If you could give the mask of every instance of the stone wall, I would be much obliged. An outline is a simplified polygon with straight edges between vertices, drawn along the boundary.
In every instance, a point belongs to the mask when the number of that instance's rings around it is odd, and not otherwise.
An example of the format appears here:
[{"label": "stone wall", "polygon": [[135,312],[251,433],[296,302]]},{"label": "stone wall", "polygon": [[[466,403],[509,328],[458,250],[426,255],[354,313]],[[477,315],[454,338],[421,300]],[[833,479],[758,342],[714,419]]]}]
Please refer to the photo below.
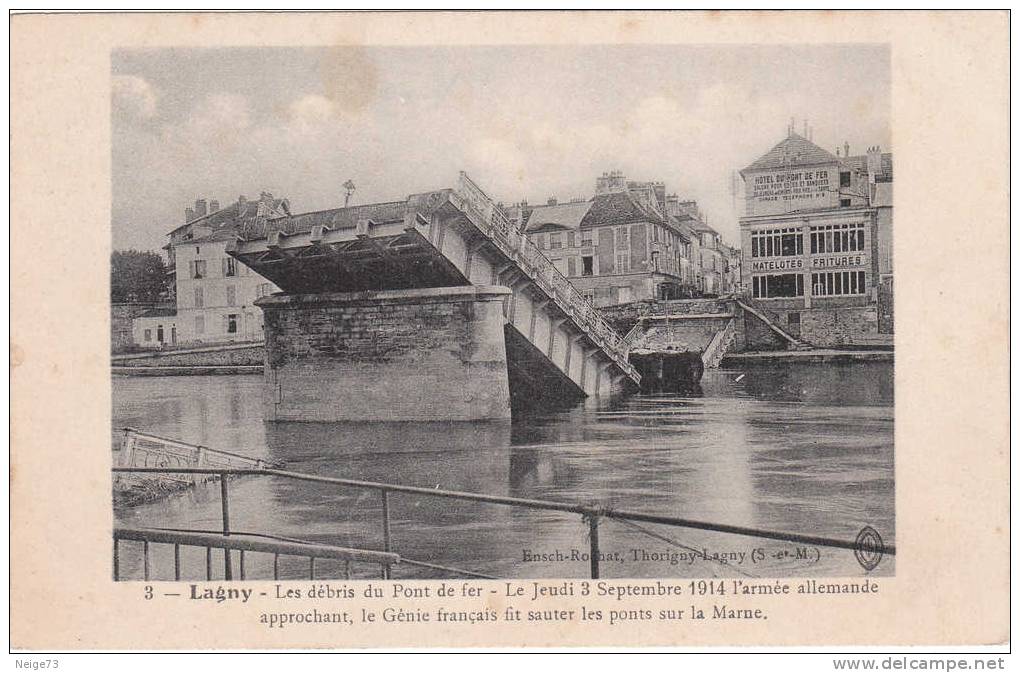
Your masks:
[{"label": "stone wall", "polygon": [[510,293],[506,288],[485,285],[409,290],[271,296],[258,301],[266,316],[265,417],[269,420],[325,421],[358,420],[469,420],[510,418],[510,403],[504,335],[503,299]]},{"label": "stone wall", "polygon": [[244,366],[259,366],[263,364],[265,355],[265,347],[263,343],[233,344],[209,347],[112,356],[111,364],[115,366],[177,367]]},{"label": "stone wall", "polygon": [[800,312],[800,337],[815,346],[838,346],[864,342],[878,333],[878,312],[875,306],[836,309],[808,310]]},{"label": "stone wall", "polygon": [[751,351],[762,351],[785,350],[789,348],[789,342],[778,334],[761,320],[749,311],[742,311],[742,317],[737,320],[737,331],[732,350],[736,352]]},{"label": "stone wall", "polygon": [[641,301],[598,309],[603,316],[621,335],[625,335],[641,317],[675,315],[732,314],[734,310],[732,301],[711,299],[696,299],[692,300],[663,300]]},{"label": "stone wall", "polygon": [[659,320],[645,324],[645,333],[632,344],[632,349],[646,349],[658,351],[672,350],[699,353],[704,352],[716,334],[725,328],[730,318],[692,318],[667,321]]}]

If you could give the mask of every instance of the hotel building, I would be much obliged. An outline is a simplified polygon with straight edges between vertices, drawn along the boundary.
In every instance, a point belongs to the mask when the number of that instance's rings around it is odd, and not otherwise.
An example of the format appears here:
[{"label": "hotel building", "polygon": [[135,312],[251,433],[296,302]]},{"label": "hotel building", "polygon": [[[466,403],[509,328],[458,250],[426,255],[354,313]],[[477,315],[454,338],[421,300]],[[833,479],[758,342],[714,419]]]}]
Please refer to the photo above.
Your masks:
[{"label": "hotel building", "polygon": [[745,214],[740,220],[742,258],[740,279],[744,292],[779,319],[784,328],[809,343],[820,346],[892,344],[892,155],[872,146],[866,154],[850,156],[848,144],[833,154],[790,130],[785,139],[740,172],[745,184]]}]

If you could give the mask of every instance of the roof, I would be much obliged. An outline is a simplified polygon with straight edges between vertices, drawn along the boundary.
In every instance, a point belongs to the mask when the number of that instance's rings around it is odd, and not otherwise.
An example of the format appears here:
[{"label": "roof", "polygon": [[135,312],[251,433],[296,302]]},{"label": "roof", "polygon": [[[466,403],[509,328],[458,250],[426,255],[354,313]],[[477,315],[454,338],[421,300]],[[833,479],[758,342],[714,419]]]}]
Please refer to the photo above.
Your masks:
[{"label": "roof", "polygon": [[139,315],[138,317],[175,317],[177,314],[176,309],[172,308],[154,308],[146,311]]},{"label": "roof", "polygon": [[582,219],[581,226],[588,227],[621,224],[636,222],[663,222],[662,216],[645,208],[627,191],[621,191],[597,195],[592,201],[589,209]]},{"label": "roof", "polygon": [[743,169],[740,173],[773,169],[834,163],[838,161],[837,157],[800,135],[792,133],[749,166]]},{"label": "roof", "polygon": [[252,226],[269,216],[287,211],[286,199],[266,198],[257,200],[243,201],[243,207],[240,199],[218,210],[195,219],[171,231],[171,235],[185,228],[201,227],[211,229],[210,234],[180,242],[176,244],[228,240],[236,237],[238,231]]},{"label": "roof", "polygon": [[[882,153],[880,169],[876,176],[876,182],[891,182],[893,179],[893,170],[892,153]],[[867,174],[867,155],[854,155],[856,156],[845,157],[840,159],[841,168],[856,169]]]},{"label": "roof", "polygon": [[535,231],[547,225],[552,225],[569,229],[579,229],[582,221],[593,205],[591,201],[582,201],[555,205],[534,207],[526,222],[526,232]]}]

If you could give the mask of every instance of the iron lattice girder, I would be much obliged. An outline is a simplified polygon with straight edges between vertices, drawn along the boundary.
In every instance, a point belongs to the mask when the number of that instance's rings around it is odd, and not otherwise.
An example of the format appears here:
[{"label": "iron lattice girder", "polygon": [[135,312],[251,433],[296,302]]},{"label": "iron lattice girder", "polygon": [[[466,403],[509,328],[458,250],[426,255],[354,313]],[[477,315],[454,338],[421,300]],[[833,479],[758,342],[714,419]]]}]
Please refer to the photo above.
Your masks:
[{"label": "iron lattice girder", "polygon": [[276,232],[264,239],[236,242],[227,252],[287,292],[327,291],[369,289],[395,289],[413,286],[468,285],[467,279],[427,240],[428,220],[414,212],[413,226],[405,227],[406,219],[377,223],[367,220],[359,221],[356,226],[333,230],[322,226],[313,227],[311,231],[287,235]]}]

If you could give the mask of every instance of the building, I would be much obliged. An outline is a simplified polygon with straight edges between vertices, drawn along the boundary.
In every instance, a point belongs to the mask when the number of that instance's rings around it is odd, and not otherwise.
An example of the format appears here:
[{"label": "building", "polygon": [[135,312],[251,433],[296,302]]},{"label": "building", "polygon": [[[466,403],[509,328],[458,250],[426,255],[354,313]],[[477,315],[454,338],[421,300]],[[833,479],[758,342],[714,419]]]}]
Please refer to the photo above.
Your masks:
[{"label": "building", "polygon": [[740,292],[741,284],[741,255],[740,250],[720,242],[719,249],[722,257],[723,269],[721,280],[721,294],[726,295]]},{"label": "building", "polygon": [[872,146],[866,154],[850,156],[848,145],[832,154],[790,129],[785,139],[740,172],[745,184],[745,214],[740,220],[742,259],[741,269],[743,290],[774,313],[790,332],[815,345],[831,345],[891,343],[892,323],[892,155]]},{"label": "building", "polygon": [[169,240],[164,249],[168,256],[175,310],[150,312],[135,319],[133,330],[136,345],[151,348],[263,340],[263,319],[261,310],[254,306],[254,300],[279,290],[272,284],[225,253],[226,242],[236,239],[238,231],[264,227],[266,221],[289,215],[289,203],[263,191],[258,200],[249,201],[243,195],[235,202],[221,209],[217,201],[198,200],[185,211],[186,222],[168,233]]},{"label": "building", "polygon": [[[126,302],[111,304],[111,352],[115,354],[133,350],[139,346],[154,348],[162,347],[158,342],[154,341],[148,344],[136,337],[135,323],[141,318],[160,311],[174,313],[172,303],[168,305],[164,302]],[[172,332],[166,331],[165,335],[168,343]],[[136,336],[144,338],[144,330]]]},{"label": "building", "polygon": [[158,349],[178,344],[177,323],[177,313],[175,308],[150,308],[134,319],[132,326],[132,336],[134,344],[143,348]]},{"label": "building", "polygon": [[597,307],[642,300],[678,298],[696,293],[696,277],[691,247],[691,235],[668,210],[664,184],[660,182],[628,182],[621,172],[604,173],[597,179],[594,198],[587,201],[578,199],[563,203],[551,198],[544,206],[528,206],[525,202],[507,210],[512,221],[519,223],[526,235],[581,292]]}]

